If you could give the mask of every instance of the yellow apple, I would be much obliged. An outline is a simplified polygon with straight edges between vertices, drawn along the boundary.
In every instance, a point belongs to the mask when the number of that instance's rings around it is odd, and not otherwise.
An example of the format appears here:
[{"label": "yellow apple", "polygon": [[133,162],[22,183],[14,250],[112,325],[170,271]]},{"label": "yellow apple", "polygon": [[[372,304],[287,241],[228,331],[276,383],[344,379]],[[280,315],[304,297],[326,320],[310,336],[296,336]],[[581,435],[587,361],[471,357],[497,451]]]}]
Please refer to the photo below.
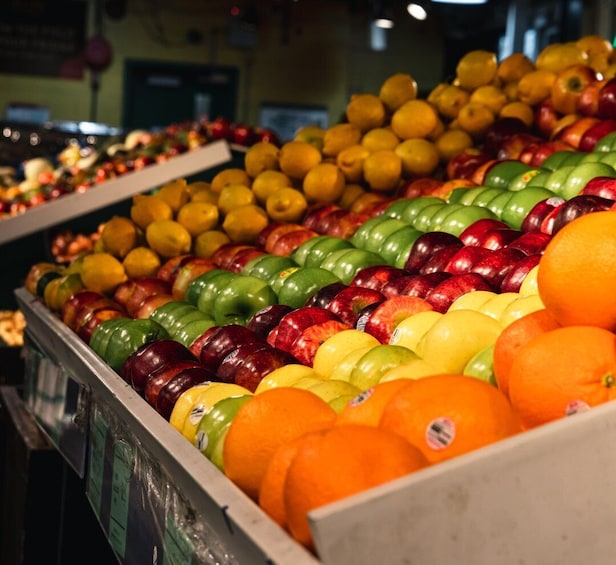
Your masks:
[{"label": "yellow apple", "polygon": [[423,359],[418,358],[388,370],[382,376],[379,382],[385,382],[402,378],[407,379],[419,379],[430,375],[439,374],[441,370]]},{"label": "yellow apple", "polygon": [[426,332],[417,345],[417,352],[419,356],[429,363],[441,368],[441,371],[454,374],[461,374],[469,360],[478,352],[496,341],[502,330],[501,323],[487,315],[474,310],[456,310],[451,312],[447,312]]},{"label": "yellow apple", "polygon": [[484,303],[498,295],[496,292],[485,290],[475,290],[463,294],[454,300],[447,310],[451,311],[463,309],[479,310]]},{"label": "yellow apple", "polygon": [[369,350],[377,346],[373,345],[369,345],[350,351],[336,363],[333,368],[332,373],[330,378],[340,380],[350,381],[350,377],[353,369],[361,357]]},{"label": "yellow apple", "polygon": [[314,372],[313,375],[301,377],[297,380],[291,385],[293,388],[308,389],[312,386],[322,383],[324,379],[320,377]]},{"label": "yellow apple", "polygon": [[420,339],[437,320],[441,318],[443,314],[434,310],[425,310],[427,311],[418,312],[402,320],[396,327],[393,332],[389,344],[402,346],[414,351]]},{"label": "yellow apple", "polygon": [[529,295],[521,296],[504,309],[499,319],[500,323],[503,328],[507,326],[512,322],[532,312],[546,308],[538,294],[531,294]]},{"label": "yellow apple", "polygon": [[351,371],[350,382],[362,390],[366,390],[379,382],[384,373],[393,368],[418,358],[416,353],[405,347],[397,345],[387,344],[381,344],[372,348],[363,355],[357,362]]},{"label": "yellow apple", "polygon": [[207,382],[193,386],[184,391],[177,400],[170,415],[169,424],[181,433],[185,421],[187,416],[192,409],[195,402],[199,394],[205,389],[221,384],[216,382]]},{"label": "yellow apple", "polygon": [[328,403],[333,408],[336,413],[340,413],[340,412],[350,401],[354,399],[358,395],[348,394],[344,394],[330,400]]},{"label": "yellow apple", "polygon": [[499,320],[505,308],[506,308],[515,300],[521,296],[518,292],[502,292],[504,293],[497,294],[493,297],[489,299],[479,307],[478,311],[487,315],[497,320]]},{"label": "yellow apple", "polygon": [[313,367],[314,371],[326,379],[330,378],[337,363],[350,352],[361,347],[380,345],[378,339],[372,335],[363,331],[352,328],[340,331],[325,340],[318,348],[313,361]]},{"label": "yellow apple", "polygon": [[291,363],[273,370],[260,381],[255,390],[255,394],[277,387],[292,386],[298,380],[303,377],[310,376],[314,376],[315,372],[311,367],[297,363]]},{"label": "yellow apple", "polygon": [[349,382],[335,379],[327,379],[308,387],[308,391],[312,392],[323,399],[327,402],[344,395],[350,395],[353,397],[359,394],[362,391],[357,387]]},{"label": "yellow apple", "polygon": [[537,278],[537,274],[539,269],[539,265],[535,265],[527,274],[520,286],[519,291],[521,295],[534,295],[538,294]]}]

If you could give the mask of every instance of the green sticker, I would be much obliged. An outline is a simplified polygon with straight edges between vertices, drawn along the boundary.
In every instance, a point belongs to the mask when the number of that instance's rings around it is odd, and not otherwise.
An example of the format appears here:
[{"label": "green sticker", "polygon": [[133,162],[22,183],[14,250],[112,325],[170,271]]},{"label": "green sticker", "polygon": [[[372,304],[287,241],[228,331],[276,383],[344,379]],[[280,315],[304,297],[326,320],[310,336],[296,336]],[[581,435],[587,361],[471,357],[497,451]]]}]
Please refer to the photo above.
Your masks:
[{"label": "green sticker", "polygon": [[126,547],[127,527],[129,504],[130,481],[134,464],[134,448],[121,441],[117,441],[114,447],[114,457],[112,471],[110,518],[108,539],[111,545],[120,557],[124,558]]},{"label": "green sticker", "polygon": [[108,429],[107,423],[99,410],[94,410],[90,435],[90,447],[89,468],[87,486],[87,494],[91,505],[97,517],[100,517],[101,504],[102,498],[104,465],[105,451],[105,445]]},{"label": "green sticker", "polygon": [[164,540],[164,550],[163,565],[189,565],[193,562],[194,548],[185,531],[178,526],[172,516],[168,515],[166,519],[166,526]]}]

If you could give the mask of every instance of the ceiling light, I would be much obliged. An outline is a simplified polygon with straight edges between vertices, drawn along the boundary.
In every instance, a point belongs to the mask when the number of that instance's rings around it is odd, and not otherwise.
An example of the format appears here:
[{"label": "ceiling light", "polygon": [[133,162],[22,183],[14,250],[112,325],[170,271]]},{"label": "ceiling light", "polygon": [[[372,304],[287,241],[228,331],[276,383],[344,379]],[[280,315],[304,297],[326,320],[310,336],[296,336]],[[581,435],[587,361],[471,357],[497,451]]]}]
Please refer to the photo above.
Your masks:
[{"label": "ceiling light", "polygon": [[388,10],[382,10],[374,19],[374,25],[382,29],[393,29],[394,25],[393,17],[391,15]]},{"label": "ceiling light", "polygon": [[410,15],[414,18],[421,21],[426,20],[428,14],[423,2],[419,1],[411,1],[407,6],[407,10]]},{"label": "ceiling light", "polygon": [[488,2],[488,0],[432,0],[432,2],[437,3],[451,4],[462,5],[475,5],[484,4]]}]

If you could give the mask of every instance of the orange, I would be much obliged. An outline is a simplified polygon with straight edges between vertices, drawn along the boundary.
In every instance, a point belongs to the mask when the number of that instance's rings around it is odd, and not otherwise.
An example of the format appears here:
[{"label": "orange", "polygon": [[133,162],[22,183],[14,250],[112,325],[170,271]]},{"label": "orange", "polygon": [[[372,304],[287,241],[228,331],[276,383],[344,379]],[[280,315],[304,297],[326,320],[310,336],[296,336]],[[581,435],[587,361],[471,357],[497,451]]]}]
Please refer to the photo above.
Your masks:
[{"label": "orange", "polygon": [[394,133],[402,140],[417,137],[427,137],[436,128],[439,123],[439,118],[438,113],[434,106],[425,100],[415,99],[405,103],[396,110],[391,118],[391,127]]},{"label": "orange", "polygon": [[416,98],[418,93],[418,86],[416,80],[409,74],[400,72],[389,76],[382,84],[379,91],[379,96],[388,111],[392,113],[403,104],[408,101]]},{"label": "orange", "polygon": [[440,462],[490,444],[518,433],[521,429],[519,417],[504,394],[491,384],[474,377],[456,374],[439,374],[421,378],[399,391],[384,407],[380,422],[380,428],[398,433],[422,451],[430,463]]},{"label": "orange", "polygon": [[294,539],[308,548],[315,550],[307,515],[312,510],[412,473],[427,466],[426,460],[417,448],[395,434],[375,427],[349,424],[328,429],[304,437],[290,463],[284,483],[284,499],[288,530]]},{"label": "orange", "polygon": [[461,87],[467,90],[471,91],[483,85],[491,83],[496,76],[498,65],[496,54],[490,51],[478,49],[467,52],[462,56],[456,67],[456,77]]},{"label": "orange", "polygon": [[240,408],[230,426],[226,437],[223,454],[224,474],[253,500],[258,500],[260,485],[268,464],[274,453],[279,446],[305,433],[325,428],[332,425],[336,414],[329,404],[315,394],[306,390],[292,387],[275,387],[256,395]]},{"label": "orange", "polygon": [[561,325],[575,325],[584,324],[602,327],[612,331],[616,330],[616,295],[613,290],[616,286],[616,213],[610,210],[588,213],[568,223],[555,234],[546,247],[538,268],[537,275],[538,293],[545,306]]},{"label": "orange", "polygon": [[361,424],[374,426],[378,426],[384,408],[388,401],[394,396],[403,388],[413,384],[413,381],[406,379],[399,378],[393,380],[381,382],[363,391],[348,403],[338,414],[336,421],[336,425],[349,424]]},{"label": "orange", "polygon": [[493,369],[497,385],[502,392],[507,396],[509,395],[509,376],[513,360],[520,347],[538,335],[560,326],[547,309],[541,309],[530,313],[514,321],[504,328],[494,344],[493,359]]},{"label": "orange", "polygon": [[526,55],[520,52],[515,52],[503,59],[499,64],[497,70],[497,76],[504,84],[518,82],[525,74],[535,70],[535,65],[531,59]]},{"label": "orange", "polygon": [[557,328],[543,333],[521,346],[514,357],[510,372],[509,385],[511,403],[519,413],[525,427],[530,428],[574,414],[616,398],[616,335],[603,328],[579,325]]},{"label": "orange", "polygon": [[373,94],[365,93],[360,94],[353,94],[350,99],[345,111],[348,122],[359,128],[362,132],[366,132],[372,129],[380,127],[385,123],[386,113],[386,109],[384,104],[379,97]]}]

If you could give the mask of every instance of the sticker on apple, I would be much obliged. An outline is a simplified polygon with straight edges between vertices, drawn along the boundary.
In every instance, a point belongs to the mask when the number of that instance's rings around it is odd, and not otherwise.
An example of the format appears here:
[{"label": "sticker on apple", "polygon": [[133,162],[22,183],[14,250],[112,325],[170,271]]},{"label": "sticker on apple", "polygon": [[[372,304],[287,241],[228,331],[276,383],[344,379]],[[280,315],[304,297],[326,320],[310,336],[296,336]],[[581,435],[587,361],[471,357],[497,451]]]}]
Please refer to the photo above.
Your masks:
[{"label": "sticker on apple", "polygon": [[565,411],[565,416],[570,416],[590,410],[590,406],[584,401],[580,400],[573,400],[567,404]]},{"label": "sticker on apple", "polygon": [[439,451],[448,447],[455,440],[455,424],[453,420],[445,417],[438,417],[430,422],[426,429],[425,438],[426,444],[433,450]]}]

